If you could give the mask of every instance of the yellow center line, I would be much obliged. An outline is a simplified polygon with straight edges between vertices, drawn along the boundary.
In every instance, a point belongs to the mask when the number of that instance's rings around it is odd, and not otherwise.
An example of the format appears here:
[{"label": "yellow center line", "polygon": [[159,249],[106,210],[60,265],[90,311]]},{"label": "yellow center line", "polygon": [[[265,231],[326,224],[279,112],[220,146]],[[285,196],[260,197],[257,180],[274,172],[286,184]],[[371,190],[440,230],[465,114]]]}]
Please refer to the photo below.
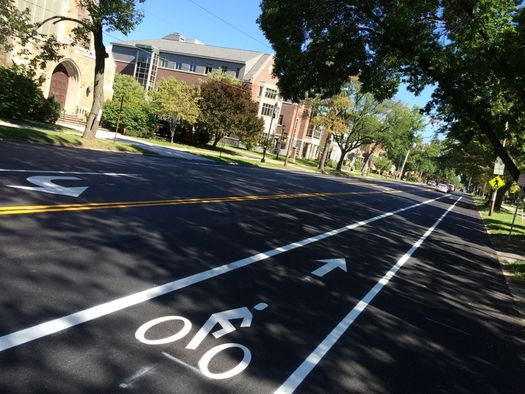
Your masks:
[{"label": "yellow center line", "polygon": [[373,194],[396,193],[401,191],[392,191],[348,192],[331,192],[309,193],[284,194],[239,196],[221,197],[197,198],[185,198],[161,200],[130,201],[75,204],[30,205],[26,206],[6,206],[0,207],[0,215],[11,215],[73,211],[82,211],[108,209],[119,209],[141,207],[199,204],[253,201],[277,199],[307,198],[352,195]]}]

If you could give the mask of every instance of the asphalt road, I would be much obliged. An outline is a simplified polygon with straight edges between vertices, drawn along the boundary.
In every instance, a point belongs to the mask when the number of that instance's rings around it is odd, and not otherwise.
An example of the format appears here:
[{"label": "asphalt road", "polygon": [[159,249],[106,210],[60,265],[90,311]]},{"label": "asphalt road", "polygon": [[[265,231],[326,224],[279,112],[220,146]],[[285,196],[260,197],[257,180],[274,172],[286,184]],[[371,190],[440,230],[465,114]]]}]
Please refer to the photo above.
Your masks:
[{"label": "asphalt road", "polygon": [[0,142],[0,258],[1,266],[0,307],[0,393],[52,392],[217,393],[346,393],[523,393],[525,384],[523,329],[498,264],[494,259],[483,225],[468,196],[441,194],[423,187],[369,180],[338,178],[180,160]]}]

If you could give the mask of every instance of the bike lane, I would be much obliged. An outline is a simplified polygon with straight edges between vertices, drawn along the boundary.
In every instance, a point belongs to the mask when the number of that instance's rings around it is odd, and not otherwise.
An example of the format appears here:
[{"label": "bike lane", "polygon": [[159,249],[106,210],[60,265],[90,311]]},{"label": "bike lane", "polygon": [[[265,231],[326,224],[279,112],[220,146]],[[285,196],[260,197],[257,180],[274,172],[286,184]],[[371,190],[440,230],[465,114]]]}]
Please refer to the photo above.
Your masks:
[{"label": "bike lane", "polygon": [[[414,245],[455,200],[447,198],[334,235],[310,244],[285,251],[258,263],[128,308],[58,333],[4,351],[1,356],[6,378],[3,389],[7,391],[29,391],[41,385],[54,392],[86,390],[135,390],[139,392],[206,391],[223,392],[272,392],[284,382],[293,371],[343,318]],[[213,315],[216,322],[237,316],[242,320],[232,320],[235,327],[246,326],[231,332],[226,326],[223,335],[217,339],[212,335],[197,335],[200,328],[213,321]],[[339,268],[321,270],[341,258],[347,262],[347,272]],[[172,342],[162,339],[184,331],[184,323],[189,330],[184,337]],[[209,324],[207,333],[216,333],[221,327]],[[179,316],[162,322],[156,319],[167,316]],[[215,378],[224,372],[228,377],[224,380]],[[227,373],[243,369],[239,374]]]}]

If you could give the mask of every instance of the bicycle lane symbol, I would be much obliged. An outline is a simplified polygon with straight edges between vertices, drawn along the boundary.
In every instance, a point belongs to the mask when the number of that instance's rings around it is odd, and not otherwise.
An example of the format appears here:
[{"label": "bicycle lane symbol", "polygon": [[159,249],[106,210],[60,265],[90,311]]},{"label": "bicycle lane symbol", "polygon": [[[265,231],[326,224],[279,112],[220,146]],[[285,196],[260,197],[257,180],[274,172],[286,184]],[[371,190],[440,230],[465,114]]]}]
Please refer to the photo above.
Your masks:
[{"label": "bicycle lane symbol", "polygon": [[[198,366],[202,374],[211,379],[225,379],[230,378],[244,371],[248,366],[251,361],[252,357],[251,351],[244,345],[236,343],[224,343],[213,347],[204,353],[198,362]],[[164,316],[149,321],[140,326],[135,333],[135,338],[141,342],[148,345],[163,345],[175,342],[183,338],[191,331],[192,325],[190,320],[182,316]],[[210,333],[217,339],[238,329],[230,322],[233,320],[242,319],[240,327],[245,328],[250,327],[254,316],[248,307],[242,307],[212,314],[186,346],[185,348],[189,350],[196,350],[199,346]],[[211,361],[216,355],[225,350],[232,348],[239,348],[243,353],[243,358],[237,365],[229,370],[219,373],[214,373],[210,371],[208,367]],[[176,333],[165,338],[151,339],[146,338],[146,334],[151,328],[168,321],[181,321],[183,324],[181,329]],[[269,306],[265,303],[258,303],[252,308],[257,311],[262,311]],[[211,332],[217,324],[221,327],[217,331]]]}]

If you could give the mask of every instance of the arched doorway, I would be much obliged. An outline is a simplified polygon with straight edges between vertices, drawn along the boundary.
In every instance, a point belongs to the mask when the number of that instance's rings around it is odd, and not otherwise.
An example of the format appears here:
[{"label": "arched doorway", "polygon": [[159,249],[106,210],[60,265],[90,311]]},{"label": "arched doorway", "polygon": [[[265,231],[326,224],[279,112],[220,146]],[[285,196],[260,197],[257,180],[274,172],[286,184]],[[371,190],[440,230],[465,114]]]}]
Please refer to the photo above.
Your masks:
[{"label": "arched doorway", "polygon": [[66,100],[68,91],[69,79],[69,73],[64,64],[60,63],[56,67],[53,72],[51,79],[50,87],[49,92],[49,97],[54,96],[58,103],[60,104],[61,110],[64,110],[66,104]]},{"label": "arched doorway", "polygon": [[55,67],[52,73],[50,81],[48,97],[54,96],[59,104],[60,104],[61,110],[68,114],[74,115],[77,113],[80,96],[80,72],[75,62],[70,59],[66,59]]}]

